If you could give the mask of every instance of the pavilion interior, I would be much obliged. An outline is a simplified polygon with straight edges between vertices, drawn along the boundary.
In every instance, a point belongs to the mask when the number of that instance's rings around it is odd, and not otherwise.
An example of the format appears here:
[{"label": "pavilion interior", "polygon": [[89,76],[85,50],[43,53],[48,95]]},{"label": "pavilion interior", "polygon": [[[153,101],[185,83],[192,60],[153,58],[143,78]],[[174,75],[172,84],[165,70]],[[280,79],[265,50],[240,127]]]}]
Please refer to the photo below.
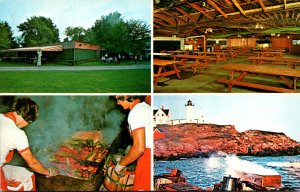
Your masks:
[{"label": "pavilion interior", "polygon": [[[253,65],[253,61],[248,58],[252,56],[255,57],[258,52],[266,50],[279,50],[284,51],[283,58],[300,58],[300,2],[296,0],[190,0],[153,0],[153,45],[154,59],[173,60],[173,55],[159,55],[154,53],[165,53],[180,50],[185,52],[180,54],[186,54],[195,55],[199,52],[219,52],[223,50],[236,50],[237,54],[233,57],[227,54],[226,59],[218,62],[210,60],[207,68],[198,68],[196,74],[189,68],[179,66],[181,78],[179,80],[175,74],[160,78],[158,82],[154,87],[154,92],[177,93],[183,92],[186,93],[226,93],[228,90],[226,84],[217,81],[221,78],[228,78],[230,75],[230,71],[224,70],[224,66],[231,64],[238,64]],[[269,86],[283,87],[287,86],[278,77],[270,78],[266,78],[262,75],[256,74],[257,75],[245,76],[246,81],[265,84]],[[274,92],[269,90],[259,89],[253,87],[233,86],[232,93],[241,93]],[[263,64],[267,66],[287,68],[290,66],[284,65],[274,65],[272,60]],[[299,82],[296,82],[296,90],[299,90],[300,86]],[[153,70],[158,70],[155,66]],[[295,70],[299,69],[298,65]]]}]

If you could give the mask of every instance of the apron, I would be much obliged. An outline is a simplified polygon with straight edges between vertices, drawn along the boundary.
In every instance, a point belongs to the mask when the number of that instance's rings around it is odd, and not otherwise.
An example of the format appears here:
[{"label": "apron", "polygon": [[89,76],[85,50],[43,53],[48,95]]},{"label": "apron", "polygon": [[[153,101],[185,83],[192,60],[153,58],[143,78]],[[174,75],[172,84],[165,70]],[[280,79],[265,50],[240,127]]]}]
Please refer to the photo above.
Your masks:
[{"label": "apron", "polygon": [[133,191],[143,190],[146,191],[150,191],[151,189],[151,150],[150,148],[146,148],[142,156],[138,159],[136,167],[135,174],[134,182]]},{"label": "apron", "polygon": [[[2,170],[2,165],[0,168],[0,177],[1,175],[0,179],[1,183],[0,190],[6,191],[7,189],[8,191],[7,186],[6,179],[4,173],[3,168]],[[8,112],[10,113],[2,114],[5,116],[11,119],[16,123],[16,119],[12,112]],[[12,151],[14,150],[10,151],[6,158],[6,162],[7,164],[10,160],[11,162],[12,156],[13,158],[14,151]]]}]

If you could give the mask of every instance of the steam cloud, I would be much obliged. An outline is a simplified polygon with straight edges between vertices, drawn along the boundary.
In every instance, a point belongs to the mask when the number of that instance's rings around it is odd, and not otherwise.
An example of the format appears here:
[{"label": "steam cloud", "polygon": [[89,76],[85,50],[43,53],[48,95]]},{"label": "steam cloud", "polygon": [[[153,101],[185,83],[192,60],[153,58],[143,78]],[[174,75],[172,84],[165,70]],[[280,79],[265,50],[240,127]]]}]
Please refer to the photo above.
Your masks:
[{"label": "steam cloud", "polygon": [[24,129],[28,137],[30,147],[33,152],[42,163],[47,166],[50,155],[55,151],[57,147],[62,141],[71,136],[74,132],[79,131],[98,130],[102,132],[105,144],[110,145],[121,130],[121,124],[125,117],[123,113],[116,108],[116,102],[108,96],[35,96],[31,98],[39,105],[40,111],[40,115],[36,122]]}]

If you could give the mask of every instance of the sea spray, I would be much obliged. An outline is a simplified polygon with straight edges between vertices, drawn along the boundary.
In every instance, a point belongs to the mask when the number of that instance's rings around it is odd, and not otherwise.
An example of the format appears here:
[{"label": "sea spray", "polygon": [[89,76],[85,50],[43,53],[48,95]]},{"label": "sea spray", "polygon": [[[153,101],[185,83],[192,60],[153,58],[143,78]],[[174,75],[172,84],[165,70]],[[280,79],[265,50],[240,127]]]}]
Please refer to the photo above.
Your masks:
[{"label": "sea spray", "polygon": [[227,168],[225,173],[234,177],[238,177],[238,172],[250,173],[254,174],[263,175],[279,175],[276,170],[266,168],[253,162],[247,161],[248,160],[243,160],[238,157],[234,155],[229,155],[225,157],[225,161],[226,165]]},{"label": "sea spray", "polygon": [[225,174],[233,176],[238,177],[238,172],[253,173],[253,174],[266,175],[278,175],[278,174],[275,170],[266,168],[253,162],[241,159],[235,155],[230,155],[223,153],[222,154],[218,153],[220,154],[215,154],[210,156],[209,158],[204,161],[205,165],[205,169],[209,172],[215,169],[221,169],[221,168],[225,170]]}]

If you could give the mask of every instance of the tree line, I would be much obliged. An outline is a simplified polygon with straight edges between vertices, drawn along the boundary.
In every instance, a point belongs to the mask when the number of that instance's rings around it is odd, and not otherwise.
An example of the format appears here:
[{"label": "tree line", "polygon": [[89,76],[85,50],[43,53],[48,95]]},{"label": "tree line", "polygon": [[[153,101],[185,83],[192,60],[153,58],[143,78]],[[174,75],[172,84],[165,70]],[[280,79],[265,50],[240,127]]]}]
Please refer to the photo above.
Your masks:
[{"label": "tree line", "polygon": [[[115,53],[125,52],[126,53],[141,54],[141,52],[145,47],[146,42],[150,42],[151,32],[149,25],[140,20],[124,20],[119,12],[113,12],[96,20],[94,24],[91,28],[85,29],[82,27],[67,27],[64,32],[66,37],[63,41],[79,41],[99,45],[108,52]],[[12,30],[7,21],[0,21],[0,50],[5,49],[21,47],[38,46],[60,42],[59,35],[59,30],[50,18],[46,18],[42,16],[33,16],[17,26],[22,35],[14,38]]]}]

